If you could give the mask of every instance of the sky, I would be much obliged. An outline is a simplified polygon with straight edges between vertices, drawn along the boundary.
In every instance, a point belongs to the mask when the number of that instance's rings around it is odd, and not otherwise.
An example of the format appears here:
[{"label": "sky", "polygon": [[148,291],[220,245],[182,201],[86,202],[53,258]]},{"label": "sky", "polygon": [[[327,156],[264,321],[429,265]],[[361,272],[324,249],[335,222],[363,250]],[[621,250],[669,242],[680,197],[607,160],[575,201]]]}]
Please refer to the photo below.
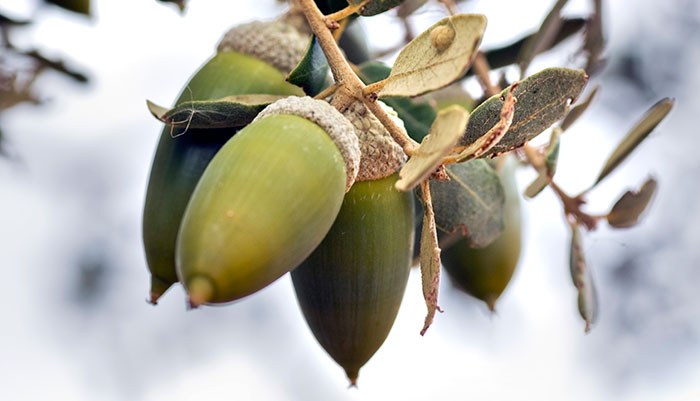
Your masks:
[{"label": "sky", "polygon": [[[589,187],[610,151],[648,107],[664,96],[677,98],[673,113],[619,170],[590,195],[587,211],[604,212],[625,190],[640,186],[650,173],[659,180],[659,192],[641,225],[622,232],[603,227],[585,237],[584,249],[598,286],[602,315],[589,335],[584,334],[568,269],[568,231],[557,199],[550,190],[533,200],[523,200],[525,246],[515,278],[499,302],[497,315],[453,288],[447,278],[441,283],[440,304],[444,310],[424,337],[419,336],[425,312],[418,271],[412,271],[400,313],[385,344],[360,372],[359,388],[348,389],[342,369],[317,344],[297,306],[288,275],[259,293],[230,305],[186,311],[184,292],[178,286],[167,293],[156,308],[145,302],[149,282],[140,235],[142,210],[149,168],[161,126],[146,110],[145,99],[169,105],[192,73],[212,54],[220,37],[231,25],[255,19],[271,19],[283,9],[276,1],[191,1],[185,16],[153,0],[94,1],[95,16],[89,20],[50,8],[34,12],[36,1],[0,0],[0,9],[38,21],[15,38],[18,46],[35,46],[89,73],[90,85],[78,86],[50,72],[37,83],[43,106],[19,106],[3,114],[0,121],[12,158],[0,160],[0,272],[7,280],[0,304],[0,387],[6,399],[125,400],[382,400],[387,399],[700,400],[700,311],[697,295],[700,279],[698,176],[696,125],[692,119],[699,106],[695,94],[700,83],[694,68],[700,60],[700,7],[693,1],[620,0],[607,2],[608,65],[592,82],[602,85],[599,100],[563,139],[557,179],[571,195]],[[462,11],[485,14],[489,20],[482,47],[497,46],[537,28],[552,2],[472,1],[462,3]],[[402,33],[390,14],[361,20],[375,49],[389,48]],[[536,60],[530,71],[556,65],[575,67],[577,60],[567,55],[578,45],[573,41]],[[412,22],[423,29],[444,15],[438,5],[423,10]],[[565,15],[586,14],[588,2],[571,0]],[[522,191],[534,177],[533,172],[523,168],[516,178]]]}]

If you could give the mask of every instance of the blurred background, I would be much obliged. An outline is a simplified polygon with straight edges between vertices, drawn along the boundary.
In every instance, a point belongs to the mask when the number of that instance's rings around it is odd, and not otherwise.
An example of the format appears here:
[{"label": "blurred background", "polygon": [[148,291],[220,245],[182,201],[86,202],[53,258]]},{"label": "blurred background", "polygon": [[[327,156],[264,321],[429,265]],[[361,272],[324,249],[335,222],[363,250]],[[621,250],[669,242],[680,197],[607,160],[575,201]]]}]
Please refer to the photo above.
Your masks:
[{"label": "blurred background", "polygon": [[[584,249],[598,287],[601,314],[589,335],[584,333],[568,268],[569,230],[556,197],[549,189],[534,200],[523,200],[525,246],[516,275],[492,315],[484,305],[455,290],[447,278],[442,281],[439,303],[444,310],[424,337],[419,336],[425,313],[418,270],[413,270],[398,318],[385,344],[361,371],[358,388],[348,389],[344,372],[317,344],[298,309],[289,277],[285,276],[261,292],[230,305],[186,311],[184,293],[179,286],[169,291],[155,308],[146,302],[149,280],[141,239],[141,216],[151,159],[162,127],[146,109],[145,98],[164,105],[171,104],[190,75],[213,53],[219,38],[232,25],[253,19],[272,19],[287,7],[273,0],[191,1],[183,17],[175,7],[150,0],[94,1],[91,19],[30,0],[0,0],[0,14],[35,21],[12,35],[16,48],[34,48],[87,75],[89,83],[81,84],[59,72],[44,72],[33,87],[41,105],[24,103],[0,114],[3,156],[0,160],[0,274],[7,279],[0,296],[0,398],[10,400],[62,399],[71,400],[385,400],[389,399],[564,400],[700,400],[700,196],[697,123],[700,53],[700,5],[695,0],[617,0],[604,2],[607,65],[589,84],[601,84],[599,98],[563,139],[556,181],[571,195],[590,187],[610,151],[650,106],[663,97],[676,97],[675,109],[633,155],[589,196],[588,212],[604,213],[625,190],[639,187],[651,173],[659,182],[658,194],[640,226],[626,230],[610,230],[605,224],[585,236]],[[484,13],[489,21],[481,48],[501,46],[537,29],[554,1],[471,1],[460,3],[461,12]],[[376,52],[391,48],[404,35],[400,24],[391,13],[361,20]],[[580,60],[570,56],[581,44],[578,35],[533,62],[531,73],[549,66],[580,67]],[[410,21],[419,33],[446,14],[437,2],[420,9]],[[571,0],[562,13],[566,16],[587,16],[591,1]],[[522,191],[536,175],[524,168],[516,176]],[[467,82],[467,88],[479,90],[477,83]]]}]

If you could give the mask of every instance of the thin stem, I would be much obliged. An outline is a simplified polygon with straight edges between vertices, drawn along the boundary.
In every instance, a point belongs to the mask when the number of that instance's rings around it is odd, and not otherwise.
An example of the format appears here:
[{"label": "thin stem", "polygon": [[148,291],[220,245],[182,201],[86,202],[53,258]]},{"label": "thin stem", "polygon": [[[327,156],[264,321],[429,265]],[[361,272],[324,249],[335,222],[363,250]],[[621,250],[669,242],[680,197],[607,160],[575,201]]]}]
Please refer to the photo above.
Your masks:
[{"label": "thin stem", "polygon": [[456,4],[455,4],[454,0],[437,0],[441,3],[446,7],[448,11],[451,15],[455,15],[458,13],[458,9]]},{"label": "thin stem", "polygon": [[485,93],[490,97],[500,93],[500,91],[498,87],[491,82],[490,78],[490,74],[491,70],[487,60],[483,51],[479,51],[473,63],[472,67],[477,78]]},{"label": "thin stem", "polygon": [[364,0],[361,4],[353,6],[354,5],[349,5],[345,8],[334,13],[330,14],[325,17],[329,20],[336,21],[340,21],[346,18],[360,10],[365,4],[369,2],[369,0]]},{"label": "thin stem", "polygon": [[335,83],[330,86],[315,96],[313,97],[316,99],[324,99],[331,96],[332,95],[336,92],[338,88],[338,85],[339,84]]},{"label": "thin stem", "polygon": [[338,88],[332,104],[341,111],[348,107],[352,99],[361,100],[385,127],[389,132],[394,140],[401,146],[407,155],[412,155],[418,144],[409,137],[406,132],[396,125],[390,117],[376,102],[376,97],[367,97],[364,93],[365,86],[352,69],[342,53],[328,27],[327,20],[317,7],[313,0],[298,0],[298,4],[305,16],[311,29],[316,36],[327,60]]}]

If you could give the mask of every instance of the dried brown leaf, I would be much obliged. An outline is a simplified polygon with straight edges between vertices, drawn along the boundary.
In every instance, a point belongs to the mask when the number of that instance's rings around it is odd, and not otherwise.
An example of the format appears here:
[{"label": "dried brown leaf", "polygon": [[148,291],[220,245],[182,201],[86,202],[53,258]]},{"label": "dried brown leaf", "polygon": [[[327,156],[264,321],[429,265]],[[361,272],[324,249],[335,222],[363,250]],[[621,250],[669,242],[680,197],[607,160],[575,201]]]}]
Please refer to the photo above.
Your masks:
[{"label": "dried brown leaf", "polygon": [[607,220],[610,225],[615,228],[628,228],[636,225],[640,216],[644,212],[652,198],[657,188],[657,183],[654,178],[650,177],[638,191],[627,191],[615,204],[607,216]]},{"label": "dried brown leaf", "polygon": [[395,183],[396,188],[402,191],[406,191],[414,187],[419,183],[429,177],[438,167],[442,162],[443,158],[451,151],[464,131],[467,124],[469,113],[459,105],[453,105],[439,112],[431,127],[429,135],[424,138],[419,147],[404,166],[399,173],[400,179]]},{"label": "dried brown leaf", "polygon": [[436,312],[441,310],[437,304],[440,276],[440,249],[438,245],[438,241],[430,191],[429,182],[424,180],[421,185],[424,202],[424,212],[420,248],[420,264],[423,294],[428,311],[425,322],[420,334],[424,335],[427,330],[432,323]]}]

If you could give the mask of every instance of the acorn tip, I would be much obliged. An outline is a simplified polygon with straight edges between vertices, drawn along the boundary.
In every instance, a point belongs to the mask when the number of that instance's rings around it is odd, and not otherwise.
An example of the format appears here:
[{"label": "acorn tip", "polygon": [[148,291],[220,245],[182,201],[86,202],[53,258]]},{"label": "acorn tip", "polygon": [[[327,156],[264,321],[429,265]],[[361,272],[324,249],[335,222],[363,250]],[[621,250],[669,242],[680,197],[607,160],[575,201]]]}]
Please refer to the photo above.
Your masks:
[{"label": "acorn tip", "polygon": [[348,388],[357,388],[357,382],[359,374],[359,369],[345,369],[346,374],[349,381],[350,382]]},{"label": "acorn tip", "polygon": [[210,301],[213,295],[213,286],[211,282],[208,278],[201,276],[195,276],[188,282],[187,291],[189,308],[194,309]]}]

